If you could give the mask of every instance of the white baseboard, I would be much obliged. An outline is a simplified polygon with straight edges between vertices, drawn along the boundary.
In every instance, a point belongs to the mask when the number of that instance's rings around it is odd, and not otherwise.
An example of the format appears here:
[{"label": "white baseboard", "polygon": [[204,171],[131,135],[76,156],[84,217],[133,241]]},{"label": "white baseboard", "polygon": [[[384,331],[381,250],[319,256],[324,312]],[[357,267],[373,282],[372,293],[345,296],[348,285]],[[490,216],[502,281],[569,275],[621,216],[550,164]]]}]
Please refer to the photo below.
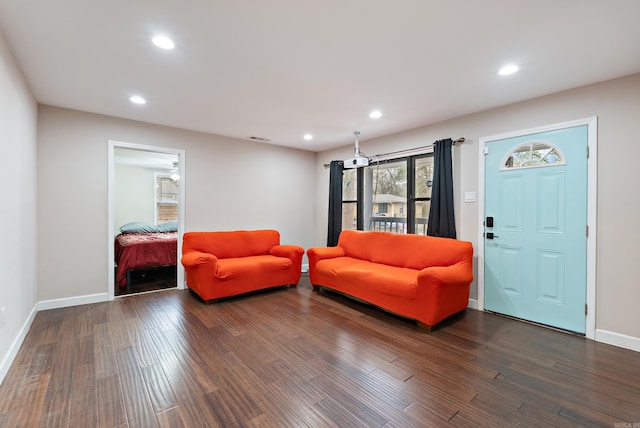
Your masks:
[{"label": "white baseboard", "polygon": [[478,303],[476,299],[473,299],[469,298],[468,301],[468,308],[477,310],[478,308]]},{"label": "white baseboard", "polygon": [[596,341],[640,352],[640,338],[626,335],[605,330],[596,329],[595,336]]},{"label": "white baseboard", "polygon": [[3,359],[0,363],[0,384],[2,383],[12,364],[33,322],[38,311],[36,303],[24,323],[18,334],[15,338],[8,351],[3,357]]},{"label": "white baseboard", "polygon": [[307,264],[303,264],[301,270],[302,273],[304,273],[308,272],[309,265]]},{"label": "white baseboard", "polygon": [[100,293],[96,294],[65,298],[41,301],[37,305],[37,311],[61,308],[103,302],[108,301],[109,299],[108,293]]}]

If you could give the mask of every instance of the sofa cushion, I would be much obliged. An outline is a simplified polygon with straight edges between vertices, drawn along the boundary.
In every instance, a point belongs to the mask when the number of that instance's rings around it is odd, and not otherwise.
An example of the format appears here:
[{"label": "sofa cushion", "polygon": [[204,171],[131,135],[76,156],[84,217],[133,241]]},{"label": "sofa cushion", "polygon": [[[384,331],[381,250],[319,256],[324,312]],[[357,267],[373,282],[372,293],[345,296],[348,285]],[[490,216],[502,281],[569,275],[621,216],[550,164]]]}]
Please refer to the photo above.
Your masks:
[{"label": "sofa cushion", "polygon": [[367,293],[364,289],[368,288],[372,292],[409,299],[415,298],[417,285],[418,270],[413,269],[390,266],[349,257],[338,257],[322,260],[317,263],[317,270],[319,278],[319,283],[332,286],[344,292],[356,294]]},{"label": "sofa cushion", "polygon": [[253,256],[234,258],[218,259],[216,266],[215,276],[219,279],[226,280],[231,280],[241,276],[248,271],[257,271],[265,273],[284,270],[291,269],[293,265],[291,260],[287,258],[268,255],[261,255],[257,256]]},{"label": "sofa cushion", "polygon": [[398,234],[386,232],[343,230],[340,235],[338,245],[343,248],[347,256],[376,263],[419,270],[431,266],[448,266],[460,262],[462,258],[471,257],[471,253],[460,249],[470,247],[469,243],[446,238],[408,234]]}]

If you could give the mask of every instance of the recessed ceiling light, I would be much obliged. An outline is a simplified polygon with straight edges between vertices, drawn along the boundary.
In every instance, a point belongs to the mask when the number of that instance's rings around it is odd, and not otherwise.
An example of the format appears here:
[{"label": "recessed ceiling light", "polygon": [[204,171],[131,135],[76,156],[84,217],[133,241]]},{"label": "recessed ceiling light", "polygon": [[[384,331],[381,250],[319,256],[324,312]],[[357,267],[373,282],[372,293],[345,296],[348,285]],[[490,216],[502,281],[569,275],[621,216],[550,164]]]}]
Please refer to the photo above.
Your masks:
[{"label": "recessed ceiling light", "polygon": [[382,117],[382,113],[378,110],[373,110],[369,115],[370,118],[376,119]]},{"label": "recessed ceiling light", "polygon": [[138,104],[145,104],[146,102],[146,100],[140,96],[132,96],[128,99],[133,103]]},{"label": "recessed ceiling light", "polygon": [[518,71],[519,67],[515,65],[511,64],[505,66],[499,70],[498,74],[504,76],[512,74]]},{"label": "recessed ceiling light", "polygon": [[153,37],[152,42],[157,46],[163,49],[172,49],[176,46],[172,40],[165,36],[157,36]]},{"label": "recessed ceiling light", "polygon": [[309,140],[313,139],[313,136],[310,134],[306,134],[303,136],[304,140]]}]

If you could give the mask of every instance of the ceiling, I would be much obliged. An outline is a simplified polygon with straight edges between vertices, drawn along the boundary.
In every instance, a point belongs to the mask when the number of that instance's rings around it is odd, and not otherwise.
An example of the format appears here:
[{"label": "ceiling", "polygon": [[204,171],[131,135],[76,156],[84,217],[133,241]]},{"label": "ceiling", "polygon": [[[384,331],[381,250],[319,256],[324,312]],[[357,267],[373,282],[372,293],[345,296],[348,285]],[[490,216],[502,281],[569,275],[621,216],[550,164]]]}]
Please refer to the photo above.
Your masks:
[{"label": "ceiling", "polygon": [[[563,90],[640,72],[640,0],[405,0],[385,1],[357,0],[190,0],[183,2],[164,0],[0,0],[0,29],[39,103],[237,138],[261,137],[273,144],[315,151],[351,144],[354,130],[361,131],[360,141]],[[171,51],[155,48],[150,39],[159,32],[172,38],[177,46]],[[509,62],[519,65],[520,72],[504,77],[497,75],[498,69]],[[145,97],[146,105],[135,105],[128,100],[133,94]],[[384,115],[375,121],[367,116],[372,109],[379,109]],[[314,135],[310,142],[303,139],[305,132]]]}]

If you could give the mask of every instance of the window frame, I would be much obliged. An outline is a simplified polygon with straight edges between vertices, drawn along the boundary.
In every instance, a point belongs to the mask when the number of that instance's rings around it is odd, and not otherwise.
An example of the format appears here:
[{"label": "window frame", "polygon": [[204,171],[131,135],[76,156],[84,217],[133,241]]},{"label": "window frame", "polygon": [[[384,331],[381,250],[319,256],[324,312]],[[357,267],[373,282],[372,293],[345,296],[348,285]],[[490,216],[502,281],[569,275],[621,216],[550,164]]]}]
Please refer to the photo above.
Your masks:
[{"label": "window frame", "polygon": [[[550,142],[542,140],[528,140],[514,146],[504,156],[500,165],[500,171],[506,171],[531,168],[552,167],[562,165],[566,165],[566,157],[560,148],[556,145]],[[531,155],[531,157],[525,164],[519,165],[514,165],[514,155],[521,153],[527,153],[527,150],[521,150],[528,148]],[[539,146],[545,146],[549,151],[546,155],[541,158],[534,157],[534,153],[536,154],[544,148]],[[555,153],[557,160],[549,163],[544,159],[552,153]],[[535,150],[533,146],[537,146]]]},{"label": "window frame", "polygon": [[[176,222],[179,217],[178,213],[179,207],[179,189],[180,185],[178,181],[172,178],[172,173],[154,171],[154,224],[160,224],[159,219],[159,205],[176,205]],[[176,194],[176,202],[164,202],[159,200],[158,190],[158,186],[160,186],[160,179],[169,179],[177,183],[178,191]]]},{"label": "window frame", "polygon": [[365,185],[365,168],[375,168],[381,165],[392,163],[399,163],[406,162],[406,168],[407,192],[406,199],[406,215],[407,221],[405,234],[416,234],[416,203],[431,201],[431,196],[417,197],[415,184],[416,174],[416,160],[424,158],[433,158],[434,152],[428,152],[396,158],[386,159],[370,163],[368,167],[357,168],[356,171],[357,200],[347,200],[343,198],[342,204],[351,204],[356,203],[357,230],[364,230],[364,215],[365,211],[364,207]]}]

